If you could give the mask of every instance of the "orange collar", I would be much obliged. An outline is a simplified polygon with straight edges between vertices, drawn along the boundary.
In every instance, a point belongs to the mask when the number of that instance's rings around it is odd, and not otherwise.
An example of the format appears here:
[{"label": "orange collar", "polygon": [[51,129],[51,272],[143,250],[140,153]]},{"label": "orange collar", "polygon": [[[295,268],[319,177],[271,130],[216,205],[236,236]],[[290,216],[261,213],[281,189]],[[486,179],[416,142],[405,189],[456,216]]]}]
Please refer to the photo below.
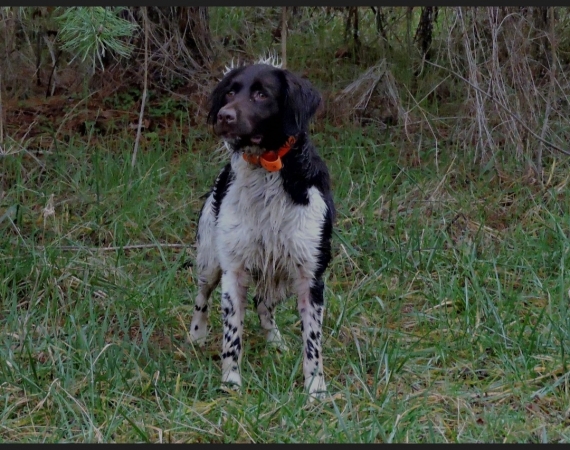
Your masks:
[{"label": "orange collar", "polygon": [[281,158],[287,154],[295,143],[297,139],[295,136],[289,136],[285,144],[276,151],[265,151],[261,156],[243,153],[243,159],[248,162],[255,165],[259,165],[268,171],[271,172],[279,171],[283,166]]}]

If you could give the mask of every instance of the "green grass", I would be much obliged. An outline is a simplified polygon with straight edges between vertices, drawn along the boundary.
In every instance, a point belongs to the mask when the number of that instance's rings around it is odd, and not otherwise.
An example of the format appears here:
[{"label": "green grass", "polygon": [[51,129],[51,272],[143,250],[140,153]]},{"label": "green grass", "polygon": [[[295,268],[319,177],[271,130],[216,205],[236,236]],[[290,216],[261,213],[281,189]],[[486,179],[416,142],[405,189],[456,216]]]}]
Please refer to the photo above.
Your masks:
[{"label": "green grass", "polygon": [[[471,155],[447,149],[437,159],[428,151],[419,162],[407,154],[399,133],[343,128],[316,134],[314,139],[331,170],[338,213],[334,242],[335,256],[327,275],[324,352],[325,372],[332,398],[310,405],[302,388],[300,329],[294,299],[281,306],[276,319],[291,350],[278,355],[265,346],[254,310],[247,311],[242,396],[220,392],[220,343],[219,290],[215,294],[211,336],[203,351],[186,342],[195,291],[192,270],[181,267],[194,257],[193,240],[201,198],[221,166],[216,140],[198,135],[183,140],[176,133],[142,146],[134,171],[130,166],[133,139],[86,143],[73,140],[66,149],[40,157],[41,165],[23,152],[1,157],[0,230],[0,441],[25,442],[511,442],[570,441],[568,406],[570,402],[567,361],[570,324],[568,317],[570,227],[568,162],[549,166],[550,183],[543,188],[527,179],[514,164],[498,163],[505,173],[470,165]],[[158,244],[148,248],[122,248],[138,244]],[[160,247],[158,243],[181,244],[177,247]],[[52,194],[54,214],[47,212]]]}]

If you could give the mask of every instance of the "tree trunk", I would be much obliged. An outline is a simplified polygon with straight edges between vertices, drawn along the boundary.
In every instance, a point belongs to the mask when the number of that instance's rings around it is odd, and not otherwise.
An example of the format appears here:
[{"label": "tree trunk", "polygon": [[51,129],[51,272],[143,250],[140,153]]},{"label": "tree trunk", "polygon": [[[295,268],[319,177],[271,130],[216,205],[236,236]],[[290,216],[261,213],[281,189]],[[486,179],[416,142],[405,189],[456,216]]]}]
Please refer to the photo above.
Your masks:
[{"label": "tree trunk", "polygon": [[415,39],[420,47],[422,57],[429,61],[430,58],[430,50],[432,39],[433,25],[437,18],[438,11],[438,7],[428,6],[422,8],[420,18],[416,32]]}]

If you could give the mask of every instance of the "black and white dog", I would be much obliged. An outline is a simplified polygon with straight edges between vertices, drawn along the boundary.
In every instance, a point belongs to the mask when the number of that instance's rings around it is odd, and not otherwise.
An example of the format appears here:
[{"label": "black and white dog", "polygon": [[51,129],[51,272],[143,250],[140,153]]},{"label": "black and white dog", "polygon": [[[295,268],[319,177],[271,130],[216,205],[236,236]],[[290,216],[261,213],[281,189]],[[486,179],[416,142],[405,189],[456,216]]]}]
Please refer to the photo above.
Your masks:
[{"label": "black and white dog", "polygon": [[241,386],[240,368],[242,352],[242,340],[247,288],[251,285],[255,292],[254,301],[262,328],[266,331],[268,341],[285,346],[274,319],[275,306],[287,297],[296,294],[304,347],[303,371],[306,388],[313,398],[326,391],[321,351],[324,292],[323,274],[331,258],[331,236],[335,212],[327,167],[316,151],[308,136],[308,123],[320,104],[320,95],[308,81],[270,64],[256,64],[231,69],[213,91],[208,119],[216,134],[223,137],[231,159],[218,176],[201,210],[197,236],[198,293],[190,333],[192,342],[203,344],[208,332],[208,299],[221,278],[223,326],[222,382]]}]

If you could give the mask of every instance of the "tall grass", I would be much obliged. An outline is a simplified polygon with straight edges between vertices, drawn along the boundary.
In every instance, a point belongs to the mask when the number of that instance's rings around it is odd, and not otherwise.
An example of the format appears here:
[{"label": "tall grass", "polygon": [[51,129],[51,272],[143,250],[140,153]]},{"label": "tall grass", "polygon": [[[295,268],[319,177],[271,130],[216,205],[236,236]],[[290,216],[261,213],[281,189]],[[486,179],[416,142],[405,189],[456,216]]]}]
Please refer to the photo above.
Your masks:
[{"label": "tall grass", "polygon": [[44,156],[43,169],[20,153],[4,159],[4,193],[0,213],[0,291],[1,305],[0,384],[2,391],[0,433],[3,441],[34,442],[483,442],[567,441],[567,396],[569,223],[567,163],[554,162],[545,188],[523,180],[516,166],[504,168],[509,175],[477,170],[471,154],[440,158],[437,166],[433,156],[412,168],[398,149],[397,133],[346,129],[315,135],[315,140],[331,169],[339,215],[335,233],[335,257],[327,275],[324,359],[331,397],[322,403],[308,404],[302,388],[300,337],[293,299],[281,306],[276,317],[291,350],[279,355],[267,349],[252,309],[246,316],[243,396],[220,393],[219,345],[221,324],[215,299],[211,338],[203,351],[186,342],[195,288],[188,261],[194,260],[193,236],[202,195],[220,166],[213,141],[183,143],[176,135],[142,149],[135,171],[128,164],[133,139],[92,147],[87,158],[85,146],[76,141],[64,154]]}]

